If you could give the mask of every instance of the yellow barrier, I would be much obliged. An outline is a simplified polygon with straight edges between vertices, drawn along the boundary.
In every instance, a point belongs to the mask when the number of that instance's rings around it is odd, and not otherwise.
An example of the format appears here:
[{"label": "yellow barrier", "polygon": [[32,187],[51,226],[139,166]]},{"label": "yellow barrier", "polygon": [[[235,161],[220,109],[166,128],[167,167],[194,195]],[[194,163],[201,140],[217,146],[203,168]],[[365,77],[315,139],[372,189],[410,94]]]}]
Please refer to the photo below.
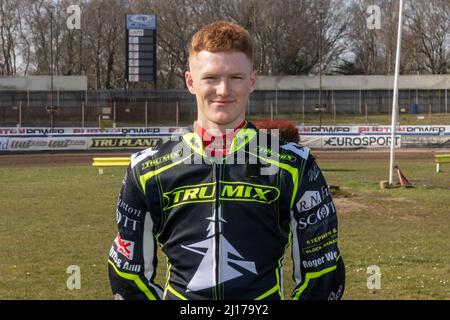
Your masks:
[{"label": "yellow barrier", "polygon": [[450,154],[448,155],[435,155],[436,167],[436,172],[440,173],[440,164],[449,163],[450,163]]},{"label": "yellow barrier", "polygon": [[127,166],[131,163],[131,158],[129,157],[94,157],[92,165],[95,167],[99,167],[99,174],[103,174],[103,167],[123,166]]}]

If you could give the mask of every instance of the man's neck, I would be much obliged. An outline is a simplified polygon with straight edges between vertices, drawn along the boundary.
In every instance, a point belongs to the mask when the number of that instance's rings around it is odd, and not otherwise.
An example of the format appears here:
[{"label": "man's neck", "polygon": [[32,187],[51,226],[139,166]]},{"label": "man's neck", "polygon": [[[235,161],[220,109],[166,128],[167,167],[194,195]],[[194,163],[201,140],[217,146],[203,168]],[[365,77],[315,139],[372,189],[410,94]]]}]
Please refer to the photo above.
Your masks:
[{"label": "man's neck", "polygon": [[229,132],[240,128],[243,123],[247,123],[245,119],[239,119],[231,123],[223,125],[211,122],[207,120],[202,119],[198,119],[195,123],[202,128],[202,129],[215,136],[225,135]]},{"label": "man's neck", "polygon": [[195,122],[194,127],[195,132],[202,138],[203,145],[208,154],[213,156],[216,155],[227,155],[232,142],[236,133],[246,125],[247,121],[245,120],[240,124],[234,128],[228,129],[227,128],[223,134],[220,130],[215,130],[210,128],[206,129],[201,126],[199,121]]}]

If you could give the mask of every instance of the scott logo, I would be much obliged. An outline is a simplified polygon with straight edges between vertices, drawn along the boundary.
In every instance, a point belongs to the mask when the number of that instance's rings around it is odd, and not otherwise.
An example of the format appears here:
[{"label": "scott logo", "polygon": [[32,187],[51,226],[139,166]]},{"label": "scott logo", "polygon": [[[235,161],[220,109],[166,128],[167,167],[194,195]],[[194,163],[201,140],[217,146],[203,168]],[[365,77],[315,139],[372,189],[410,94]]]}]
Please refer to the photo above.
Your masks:
[{"label": "scott logo", "polygon": [[311,214],[307,217],[305,218],[301,218],[299,221],[299,227],[300,229],[304,229],[308,227],[316,224],[326,219],[331,214],[335,212],[335,208],[333,202],[332,202],[325,204],[319,208],[316,212]]},{"label": "scott logo", "polygon": [[[271,203],[277,200],[280,194],[279,189],[273,187],[261,185],[256,185],[240,182],[228,182],[220,181],[220,188],[219,200],[234,201],[250,201],[270,204]],[[208,183],[204,184],[194,185],[177,188],[169,192],[163,194],[165,203],[164,210],[166,210],[183,204],[205,202],[213,202],[216,197],[216,187],[215,183]]]}]

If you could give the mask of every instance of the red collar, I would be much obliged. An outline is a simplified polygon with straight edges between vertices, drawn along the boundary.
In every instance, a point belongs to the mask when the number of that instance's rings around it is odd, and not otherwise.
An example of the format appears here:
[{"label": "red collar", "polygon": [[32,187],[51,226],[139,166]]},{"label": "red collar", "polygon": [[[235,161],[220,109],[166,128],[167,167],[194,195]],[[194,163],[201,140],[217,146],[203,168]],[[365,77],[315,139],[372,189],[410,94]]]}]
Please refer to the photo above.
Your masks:
[{"label": "red collar", "polygon": [[194,129],[197,134],[202,138],[203,146],[207,154],[211,156],[219,155],[225,156],[227,155],[235,135],[241,129],[248,123],[245,119],[240,125],[232,130],[227,130],[226,134],[219,135],[215,135],[210,132],[206,129],[202,128],[197,122],[195,122]]}]

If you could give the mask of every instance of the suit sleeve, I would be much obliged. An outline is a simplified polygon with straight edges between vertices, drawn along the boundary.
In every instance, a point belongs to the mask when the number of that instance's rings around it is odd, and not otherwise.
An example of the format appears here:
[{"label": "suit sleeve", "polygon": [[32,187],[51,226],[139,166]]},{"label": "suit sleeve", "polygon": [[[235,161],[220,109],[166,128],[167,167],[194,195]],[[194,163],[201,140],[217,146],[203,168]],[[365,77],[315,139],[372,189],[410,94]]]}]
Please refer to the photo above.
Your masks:
[{"label": "suit sleeve", "polygon": [[140,299],[159,300],[162,296],[162,289],[153,282],[156,274],[157,260],[157,245],[154,233],[154,224],[143,193],[137,184],[131,166],[129,166],[123,181],[118,200],[116,211],[116,218],[118,230],[117,234],[110,249],[108,263],[108,273],[114,299]]},{"label": "suit sleeve", "polygon": [[291,211],[292,249],[293,267],[293,275],[296,285],[290,299],[294,300],[315,299],[328,300],[341,298],[343,294],[345,285],[345,266],[338,247],[338,224],[336,210],[331,194],[323,175],[313,157],[309,155],[299,180],[299,184],[293,207]]}]

